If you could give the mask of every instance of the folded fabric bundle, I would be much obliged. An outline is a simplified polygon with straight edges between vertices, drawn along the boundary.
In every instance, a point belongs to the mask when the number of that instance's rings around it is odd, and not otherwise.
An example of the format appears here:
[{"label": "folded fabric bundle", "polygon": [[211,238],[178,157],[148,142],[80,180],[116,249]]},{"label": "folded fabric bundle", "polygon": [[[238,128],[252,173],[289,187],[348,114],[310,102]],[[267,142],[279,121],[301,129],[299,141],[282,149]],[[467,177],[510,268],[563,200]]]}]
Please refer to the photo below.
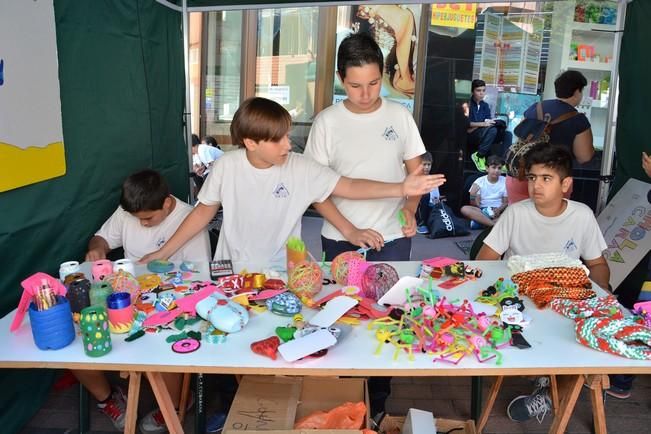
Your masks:
[{"label": "folded fabric bundle", "polygon": [[582,319],[592,317],[606,317],[614,319],[622,319],[623,315],[620,304],[614,295],[609,295],[605,297],[598,297],[582,300],[578,300],[562,299],[558,298],[551,301],[550,306],[553,310],[571,319]]},{"label": "folded fabric bundle", "polygon": [[638,323],[632,318],[617,319],[601,317],[590,317],[592,318],[581,319],[576,322],[576,338],[578,342],[591,348],[601,351],[637,360],[651,360],[651,328],[645,326]]},{"label": "folded fabric bundle", "polygon": [[584,269],[579,267],[552,267],[550,268],[538,269],[515,274],[511,278],[518,286],[519,293],[526,295],[540,308],[546,307],[552,300],[557,298],[579,300],[595,297],[596,293],[590,289],[592,285]]},{"label": "folded fabric bundle", "polygon": [[511,272],[514,274],[537,269],[556,267],[579,267],[586,268],[579,259],[572,258],[563,253],[540,253],[542,254],[522,255],[515,255],[510,257],[507,261],[507,266]]}]

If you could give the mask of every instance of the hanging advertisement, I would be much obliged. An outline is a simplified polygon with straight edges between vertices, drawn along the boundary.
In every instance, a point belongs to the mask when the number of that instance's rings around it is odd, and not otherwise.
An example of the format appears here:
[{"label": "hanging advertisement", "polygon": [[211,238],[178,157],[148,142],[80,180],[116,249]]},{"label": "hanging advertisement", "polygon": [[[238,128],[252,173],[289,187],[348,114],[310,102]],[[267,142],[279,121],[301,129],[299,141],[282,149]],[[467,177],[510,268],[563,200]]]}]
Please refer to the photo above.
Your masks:
[{"label": "hanging advertisement", "polygon": [[[418,29],[421,13],[421,5],[372,5],[342,6],[338,7],[337,28],[337,50],[341,41],[351,33],[362,32],[367,32],[374,38],[383,52],[385,65],[384,69],[381,96],[400,103],[413,113],[416,75]],[[333,104],[346,99],[346,94],[337,75],[335,75]]]},{"label": "hanging advertisement", "polygon": [[452,4],[438,3],[431,6],[431,25],[457,28],[474,29],[477,21],[477,3],[454,3]]},{"label": "hanging advertisement", "polygon": [[66,170],[59,87],[57,53],[53,0],[34,1],[3,1],[0,16],[0,192],[9,190],[64,175]]}]

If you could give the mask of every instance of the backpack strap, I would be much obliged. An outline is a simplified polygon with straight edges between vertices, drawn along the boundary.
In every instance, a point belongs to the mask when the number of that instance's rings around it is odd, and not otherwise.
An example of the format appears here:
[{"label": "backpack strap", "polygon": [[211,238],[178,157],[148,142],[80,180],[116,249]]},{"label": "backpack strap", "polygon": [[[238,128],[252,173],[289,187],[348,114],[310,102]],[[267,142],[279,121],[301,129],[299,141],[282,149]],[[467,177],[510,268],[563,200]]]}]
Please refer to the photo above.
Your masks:
[{"label": "backpack strap", "polygon": [[576,111],[571,111],[563,114],[552,120],[549,124],[551,125],[555,125],[577,116],[579,112],[575,110]]}]

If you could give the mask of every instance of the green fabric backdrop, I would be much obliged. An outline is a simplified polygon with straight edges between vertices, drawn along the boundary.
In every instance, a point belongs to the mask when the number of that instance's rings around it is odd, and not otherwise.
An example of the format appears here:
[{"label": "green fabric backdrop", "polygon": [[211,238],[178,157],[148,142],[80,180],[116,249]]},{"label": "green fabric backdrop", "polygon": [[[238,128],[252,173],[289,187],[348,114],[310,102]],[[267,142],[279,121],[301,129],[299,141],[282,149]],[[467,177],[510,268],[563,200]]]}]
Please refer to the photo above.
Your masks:
[{"label": "green fabric backdrop", "polygon": [[[163,173],[177,197],[186,198],[188,193],[188,159],[183,137],[182,115],[185,99],[181,15],[150,0],[112,0],[85,2],[70,0],[55,0],[55,10],[63,127],[67,172],[65,176],[0,194],[0,261],[3,265],[0,275],[0,315],[4,315],[16,307],[22,291],[19,281],[39,270],[58,275],[58,265],[65,260],[82,260],[88,239],[117,206],[121,181],[130,173],[149,166]],[[53,371],[5,370],[0,373],[0,425],[3,433],[17,432],[42,404],[53,377]]]}]

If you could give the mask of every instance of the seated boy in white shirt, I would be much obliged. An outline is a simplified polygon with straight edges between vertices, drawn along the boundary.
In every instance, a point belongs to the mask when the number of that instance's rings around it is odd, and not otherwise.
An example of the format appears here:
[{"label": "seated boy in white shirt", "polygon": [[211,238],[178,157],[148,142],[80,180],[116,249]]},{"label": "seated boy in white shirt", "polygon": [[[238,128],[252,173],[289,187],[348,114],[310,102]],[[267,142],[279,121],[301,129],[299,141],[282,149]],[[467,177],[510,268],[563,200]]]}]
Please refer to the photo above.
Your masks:
[{"label": "seated boy in white shirt", "polygon": [[[175,232],[181,223],[194,208],[171,195],[167,183],[157,171],[147,169],[133,174],[126,178],[122,186],[120,205],[90,240],[85,261],[93,261],[105,258],[110,251],[119,247],[124,247],[124,257],[135,261],[164,244]],[[116,428],[123,431],[125,422],[126,410],[125,395],[121,390],[110,385],[103,371],[91,370],[72,370],[73,374],[98,402],[98,409],[110,418]],[[208,262],[210,258],[210,244],[207,232],[203,229],[181,246],[169,259],[176,261]],[[159,409],[155,409],[142,418],[139,425],[141,432],[153,433],[166,431]],[[163,374],[174,405],[178,407],[181,388],[181,374]]]},{"label": "seated boy in white shirt", "polygon": [[494,155],[487,158],[487,175],[478,178],[472,185],[469,191],[471,204],[463,206],[460,211],[467,218],[471,220],[470,229],[479,229],[483,227],[492,227],[506,207],[508,203],[505,177],[501,175],[501,168],[504,162],[500,157]]},{"label": "seated boy in white shirt", "polygon": [[[562,196],[572,187],[571,167],[572,161],[569,151],[564,147],[541,142],[532,148],[525,156],[525,167],[528,183],[529,199],[512,204],[504,212],[485,239],[477,260],[498,260],[503,255],[507,258],[513,255],[525,255],[562,252],[573,258],[581,259],[590,271],[590,278],[602,288],[607,289],[610,275],[609,268],[603,254],[607,246],[592,210],[584,204],[566,199]],[[545,377],[539,377],[534,394],[515,397],[508,406],[507,413],[513,421],[524,421],[535,416],[540,420],[551,411],[551,401],[549,397],[549,380]]]}]

